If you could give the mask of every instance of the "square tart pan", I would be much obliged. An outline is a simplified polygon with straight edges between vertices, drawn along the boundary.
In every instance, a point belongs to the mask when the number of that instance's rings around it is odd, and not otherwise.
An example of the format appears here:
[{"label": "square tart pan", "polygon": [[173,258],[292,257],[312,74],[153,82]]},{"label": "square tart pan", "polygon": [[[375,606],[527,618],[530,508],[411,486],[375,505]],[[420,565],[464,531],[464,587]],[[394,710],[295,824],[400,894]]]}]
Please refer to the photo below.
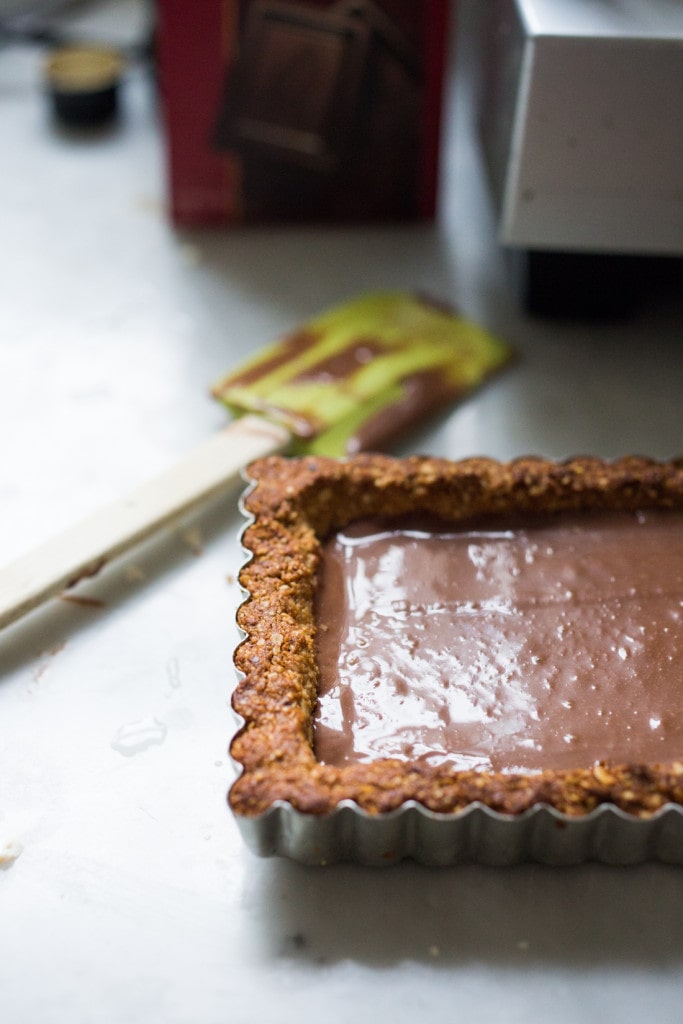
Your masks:
[{"label": "square tart pan", "polygon": [[247,522],[241,538],[246,557],[239,578],[245,596],[236,616],[242,639],[234,655],[239,679],[231,704],[242,722],[229,750],[240,772],[227,798],[247,845],[260,856],[282,855],[307,864],[327,864],[342,860],[382,866],[409,858],[426,865],[447,866],[466,861],[502,865],[528,861],[564,865],[590,860],[623,865],[652,860],[683,864],[683,759],[657,764],[614,764],[607,760],[578,770],[548,770],[526,775],[450,769],[386,758],[337,768],[317,761],[313,749],[313,719],[317,698],[314,594],[322,544],[327,537],[355,520],[425,511],[456,523],[475,516],[584,510],[683,509],[683,459],[667,462],[632,456],[611,462],[585,456],[558,463],[531,456],[504,463],[478,457],[457,462],[427,457],[394,458],[378,455],[361,455],[347,459],[270,457],[252,464],[247,471],[248,486],[240,505]]}]

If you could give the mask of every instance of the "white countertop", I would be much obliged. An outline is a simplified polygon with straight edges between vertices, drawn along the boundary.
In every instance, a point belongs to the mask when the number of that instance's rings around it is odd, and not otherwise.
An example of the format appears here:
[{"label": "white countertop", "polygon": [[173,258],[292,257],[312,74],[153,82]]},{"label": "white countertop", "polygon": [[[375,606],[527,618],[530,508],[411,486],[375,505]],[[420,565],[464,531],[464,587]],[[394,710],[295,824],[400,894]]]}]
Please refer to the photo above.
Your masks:
[{"label": "white countertop", "polygon": [[[0,858],[0,1015],[4,1024],[84,1021],[111,1024],[331,1021],[429,1021],[678,1022],[683,994],[683,874],[660,864],[620,870],[597,865],[559,870],[530,865],[506,870],[469,866],[437,871],[407,863],[384,871],[346,865],[317,870],[252,856],[243,845],[224,800],[233,775],[225,750],[235,726],[229,709],[239,553],[236,493],[112,566],[79,591],[104,603],[91,608],[57,601],[0,636]],[[29,47],[0,48],[0,215],[2,250],[0,341],[1,563],[154,474],[224,422],[224,413],[208,396],[209,383],[255,348],[333,302],[376,287],[421,288],[448,299],[519,348],[519,364],[406,448],[451,456],[592,453],[608,457],[634,452],[665,458],[683,452],[683,306],[670,292],[656,295],[626,323],[594,326],[528,320],[515,306],[492,234],[493,217],[467,114],[466,81],[452,78],[442,212],[437,227],[175,233],[164,217],[163,163],[153,91],[143,71],[134,68],[126,84],[119,128],[89,140],[54,130],[40,89],[39,54]],[[136,7],[122,4],[118,28]]]}]

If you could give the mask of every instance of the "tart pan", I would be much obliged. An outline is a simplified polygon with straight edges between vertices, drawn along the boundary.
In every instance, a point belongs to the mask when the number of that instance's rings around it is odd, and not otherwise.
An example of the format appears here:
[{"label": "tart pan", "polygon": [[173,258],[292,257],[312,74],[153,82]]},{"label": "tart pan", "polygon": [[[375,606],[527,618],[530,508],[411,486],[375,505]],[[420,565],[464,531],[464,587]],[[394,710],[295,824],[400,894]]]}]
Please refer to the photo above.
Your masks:
[{"label": "tart pan", "polygon": [[408,857],[424,865],[447,866],[465,861],[503,865],[527,861],[563,865],[590,860],[623,865],[652,860],[683,864],[683,759],[650,765],[601,763],[584,769],[520,775],[434,770],[388,759],[336,769],[316,762],[311,738],[316,692],[313,595],[321,541],[333,531],[360,517],[424,510],[462,521],[473,515],[524,511],[673,509],[683,511],[683,461],[660,462],[635,456],[608,463],[588,456],[557,463],[533,457],[502,464],[486,458],[453,462],[430,458],[397,459],[365,454],[348,460],[267,458],[249,466],[241,508],[246,520],[242,540],[246,558],[239,577],[244,594],[237,619],[242,638],[234,658],[239,677],[232,704],[242,724],[229,749],[240,770],[228,799],[247,845],[260,856],[281,855],[306,864],[327,864],[342,860],[384,866]]}]

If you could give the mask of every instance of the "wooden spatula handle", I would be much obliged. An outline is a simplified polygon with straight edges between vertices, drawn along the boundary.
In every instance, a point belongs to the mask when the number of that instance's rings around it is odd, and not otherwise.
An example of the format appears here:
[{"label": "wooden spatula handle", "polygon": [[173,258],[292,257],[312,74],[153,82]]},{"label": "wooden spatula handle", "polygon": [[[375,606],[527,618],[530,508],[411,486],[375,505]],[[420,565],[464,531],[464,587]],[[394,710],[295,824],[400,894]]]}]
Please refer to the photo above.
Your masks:
[{"label": "wooden spatula handle", "polygon": [[160,528],[169,525],[237,479],[241,469],[253,460],[282,450],[290,440],[287,430],[254,416],[246,416],[233,422],[190,452],[163,474],[140,487],[128,496],[99,511],[0,570],[0,628],[9,624],[54,595],[58,594],[82,578],[93,574],[114,557],[128,550]]}]

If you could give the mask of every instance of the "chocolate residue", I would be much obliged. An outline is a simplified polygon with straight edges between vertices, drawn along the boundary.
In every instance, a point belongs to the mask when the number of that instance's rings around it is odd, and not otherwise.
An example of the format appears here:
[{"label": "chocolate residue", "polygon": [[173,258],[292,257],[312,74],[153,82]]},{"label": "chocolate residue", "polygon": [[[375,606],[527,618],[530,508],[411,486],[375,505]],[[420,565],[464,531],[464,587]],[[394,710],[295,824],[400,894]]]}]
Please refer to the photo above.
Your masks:
[{"label": "chocolate residue", "polygon": [[56,643],[49,648],[42,654],[52,657],[56,656],[56,655],[66,648],[66,641],[61,641]]},{"label": "chocolate residue", "polygon": [[213,389],[213,395],[220,398],[225,389],[252,385],[281,367],[286,365],[302,353],[309,349],[319,341],[320,335],[313,331],[303,329],[284,336],[279,342],[275,351],[272,356],[255,365],[226,378]]},{"label": "chocolate residue", "polygon": [[347,443],[347,454],[352,455],[365,451],[381,451],[388,443],[393,443],[408,429],[459,398],[462,392],[460,387],[454,385],[442,372],[435,370],[427,370],[414,374],[404,380],[402,397],[396,402],[381,409],[361,425]]},{"label": "chocolate residue", "polygon": [[66,583],[65,589],[69,589],[75,586],[83,580],[95,577],[104,568],[107,563],[107,559],[103,557],[97,561],[91,566],[83,569],[75,576]]},{"label": "chocolate residue", "polygon": [[39,683],[41,679],[47,670],[48,664],[44,662],[37,666],[33,674],[32,681],[35,683]]},{"label": "chocolate residue", "polygon": [[106,607],[106,602],[98,598],[76,595],[67,593],[63,593],[58,596],[63,601],[71,603],[87,608],[97,609]]},{"label": "chocolate residue", "polygon": [[[55,656],[63,650],[66,645],[66,641],[57,642],[57,643],[41,653],[41,658],[50,658]],[[49,663],[46,661],[42,661],[37,666],[33,674],[33,682],[38,683],[49,667]]]},{"label": "chocolate residue", "polygon": [[195,557],[199,557],[203,552],[203,539],[200,529],[196,527],[192,527],[183,531],[181,535],[183,541],[187,546]]},{"label": "chocolate residue", "polygon": [[312,382],[326,382],[346,380],[377,356],[387,352],[387,347],[376,340],[371,338],[357,338],[346,348],[304,370],[293,379],[293,383]]}]

